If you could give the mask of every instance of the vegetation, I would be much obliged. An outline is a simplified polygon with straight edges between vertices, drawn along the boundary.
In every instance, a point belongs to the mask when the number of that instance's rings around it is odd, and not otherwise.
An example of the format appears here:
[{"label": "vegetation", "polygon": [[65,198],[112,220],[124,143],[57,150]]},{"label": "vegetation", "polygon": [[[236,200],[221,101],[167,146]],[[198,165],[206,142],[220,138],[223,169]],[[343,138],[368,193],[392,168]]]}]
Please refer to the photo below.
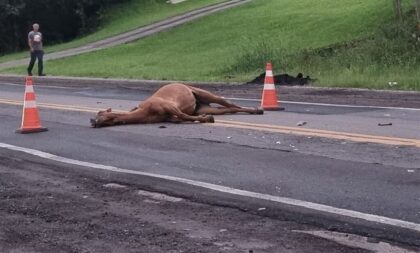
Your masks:
[{"label": "vegetation", "polygon": [[[55,75],[134,78],[173,80],[210,81],[233,81],[242,82],[250,80],[264,71],[265,62],[273,61],[275,74],[286,73],[295,75],[299,72],[317,79],[317,85],[328,86],[344,86],[386,89],[399,89],[420,90],[420,75],[418,70],[420,63],[418,55],[419,43],[415,33],[415,14],[413,2],[403,4],[403,22],[395,23],[393,5],[390,1],[376,0],[365,1],[343,0],[320,0],[315,3],[311,0],[254,0],[244,6],[229,10],[139,41],[109,49],[47,63],[48,73]],[[24,69],[12,69],[13,73],[24,73]]]},{"label": "vegetation", "polygon": [[[217,3],[227,1],[225,0],[199,0],[189,1],[175,5],[169,4],[164,0],[126,0],[122,1],[110,0],[92,1],[94,0],[85,0],[83,1],[95,3],[97,5],[102,2],[108,3],[103,8],[95,7],[94,18],[93,25],[86,27],[81,25],[77,18],[72,20],[74,26],[72,36],[65,36],[65,32],[70,28],[62,29],[67,25],[63,25],[64,19],[59,22],[52,22],[59,31],[63,33],[61,41],[65,41],[78,36],[76,39],[63,43],[56,43],[60,41],[50,34],[54,32],[49,31],[50,27],[43,24],[51,23],[38,18],[25,17],[24,21],[24,25],[14,26],[9,20],[5,22],[8,26],[13,27],[14,31],[19,31],[12,41],[8,41],[4,44],[16,45],[13,50],[25,49],[23,52],[11,53],[2,56],[2,52],[9,51],[2,48],[0,39],[0,63],[8,61],[27,57],[27,43],[25,39],[32,23],[38,21],[41,25],[41,32],[43,32],[45,39],[44,43],[46,47],[45,50],[48,53],[76,47],[115,35],[132,30],[139,27],[202,7]],[[50,19],[57,16],[62,16],[58,11],[57,15],[53,15]],[[42,11],[36,15],[43,18]],[[75,3],[78,1],[66,0],[61,0]],[[88,35],[87,31],[96,30]],[[7,20],[7,15],[3,16]],[[18,0],[21,1],[29,1],[27,0]],[[42,3],[47,4],[48,1]],[[0,11],[2,11],[0,3]],[[20,15],[24,13],[23,10]],[[90,23],[85,21],[84,23]]]},{"label": "vegetation", "polygon": [[81,34],[89,32],[99,24],[101,12],[106,8],[117,2],[123,2],[114,0],[82,0],[78,1],[64,0],[45,0],[41,1],[25,0],[16,0],[12,1],[2,0],[0,3],[0,13],[1,11],[0,22],[2,25],[2,33],[8,36],[0,36],[0,54],[3,54],[27,48],[26,36],[33,23],[45,24],[45,36],[50,43],[67,41],[72,39]]}]

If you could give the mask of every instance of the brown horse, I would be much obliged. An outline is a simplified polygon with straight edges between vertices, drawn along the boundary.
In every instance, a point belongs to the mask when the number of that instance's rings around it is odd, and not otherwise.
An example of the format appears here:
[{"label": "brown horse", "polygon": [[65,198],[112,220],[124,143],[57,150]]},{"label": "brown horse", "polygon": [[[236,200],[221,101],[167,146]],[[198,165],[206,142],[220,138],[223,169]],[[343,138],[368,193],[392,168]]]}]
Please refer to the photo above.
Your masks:
[{"label": "brown horse", "polygon": [[[167,122],[197,121],[201,123],[213,123],[215,118],[211,115],[217,115],[241,112],[252,114],[263,114],[263,108],[255,108],[241,107],[231,103],[220,97],[208,91],[198,88],[179,83],[172,83],[162,87],[137,107],[128,112],[122,113],[113,113],[111,109],[104,111],[99,111],[95,119],[91,119],[91,126],[97,128],[101,127],[125,124],[133,124]],[[223,107],[212,107],[210,103],[217,103]]]}]

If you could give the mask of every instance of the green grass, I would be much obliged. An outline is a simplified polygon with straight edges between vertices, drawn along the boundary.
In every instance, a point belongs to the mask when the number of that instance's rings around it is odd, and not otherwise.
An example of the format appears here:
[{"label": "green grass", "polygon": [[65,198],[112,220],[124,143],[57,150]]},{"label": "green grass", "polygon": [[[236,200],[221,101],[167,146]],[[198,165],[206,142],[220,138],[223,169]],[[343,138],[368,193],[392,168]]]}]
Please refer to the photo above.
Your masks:
[{"label": "green grass", "polygon": [[[341,44],[331,45],[325,48],[313,50],[306,50],[293,54],[286,55],[283,62],[288,69],[296,71],[300,69],[303,64],[309,72],[314,74],[320,79],[323,86],[358,87],[382,89],[420,90],[420,73],[418,70],[420,66],[420,59],[417,54],[420,49],[420,39],[413,37],[413,26],[416,22],[413,13],[406,17],[403,23],[384,26],[374,34],[361,40],[355,40]],[[398,84],[393,86],[389,86],[389,82],[397,82]]]},{"label": "green grass", "polygon": [[[135,29],[142,26],[146,25],[199,8],[218,3],[228,1],[226,0],[191,0],[177,4],[170,4],[166,3],[166,0],[132,0],[127,3],[117,5],[103,14],[101,18],[102,21],[96,32],[91,34],[74,40],[70,42],[54,45],[45,45],[45,51],[48,53],[76,47],[92,42]],[[29,56],[26,50],[25,52],[16,53],[5,55],[0,57],[0,63],[12,60],[21,59]]]},{"label": "green grass", "polygon": [[[132,43],[84,55],[48,62],[46,67],[49,74],[59,75],[95,77],[136,78],[170,80],[209,81],[235,81],[242,82],[250,80],[264,71],[265,63],[269,60],[273,62],[275,74],[283,73],[296,74],[300,72],[318,79],[317,86],[337,86],[388,89],[404,89],[419,90],[420,77],[418,71],[420,64],[410,54],[416,49],[406,45],[407,38],[394,38],[395,29],[389,26],[393,18],[392,5],[388,0],[320,0],[315,2],[311,0],[253,0],[251,3],[207,17],[160,34]],[[398,85],[392,87],[388,86],[388,81],[397,81]],[[9,71],[24,74],[24,69],[15,69]],[[405,49],[410,50],[407,54],[403,53]]]}]

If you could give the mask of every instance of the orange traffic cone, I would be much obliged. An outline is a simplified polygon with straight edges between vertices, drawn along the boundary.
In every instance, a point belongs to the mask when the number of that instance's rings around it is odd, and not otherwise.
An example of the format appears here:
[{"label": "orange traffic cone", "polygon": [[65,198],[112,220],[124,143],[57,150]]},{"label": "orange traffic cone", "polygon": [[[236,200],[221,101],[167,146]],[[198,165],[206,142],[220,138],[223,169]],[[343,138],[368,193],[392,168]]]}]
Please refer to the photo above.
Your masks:
[{"label": "orange traffic cone", "polygon": [[264,87],[262,95],[261,106],[264,110],[284,110],[284,108],[280,107],[278,103],[276,90],[274,80],[272,68],[272,64],[270,62],[266,64],[266,72],[264,82]]},{"label": "orange traffic cone", "polygon": [[22,124],[21,128],[16,130],[16,133],[20,133],[24,134],[29,133],[33,133],[47,131],[48,129],[41,126],[39,116],[38,110],[36,105],[35,94],[33,86],[32,76],[26,77],[25,89],[24,102],[23,109]]}]

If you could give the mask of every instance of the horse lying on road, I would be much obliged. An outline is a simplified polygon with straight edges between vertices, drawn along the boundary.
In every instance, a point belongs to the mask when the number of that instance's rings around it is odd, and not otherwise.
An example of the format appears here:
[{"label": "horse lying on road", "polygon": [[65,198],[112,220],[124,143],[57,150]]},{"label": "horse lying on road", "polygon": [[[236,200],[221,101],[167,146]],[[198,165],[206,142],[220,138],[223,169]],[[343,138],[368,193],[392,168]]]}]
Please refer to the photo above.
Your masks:
[{"label": "horse lying on road", "polygon": [[[172,122],[176,123],[186,121],[205,123],[214,123],[214,117],[211,115],[218,115],[242,112],[252,114],[264,114],[263,108],[257,108],[241,107],[227,101],[223,98],[205,90],[180,83],[172,83],[162,87],[137,107],[128,112],[122,113],[113,113],[111,109],[104,111],[97,112],[96,118],[91,119],[91,126],[95,128],[118,125],[129,124],[139,124],[165,122]],[[219,104],[223,107],[211,107],[211,103]]]}]

